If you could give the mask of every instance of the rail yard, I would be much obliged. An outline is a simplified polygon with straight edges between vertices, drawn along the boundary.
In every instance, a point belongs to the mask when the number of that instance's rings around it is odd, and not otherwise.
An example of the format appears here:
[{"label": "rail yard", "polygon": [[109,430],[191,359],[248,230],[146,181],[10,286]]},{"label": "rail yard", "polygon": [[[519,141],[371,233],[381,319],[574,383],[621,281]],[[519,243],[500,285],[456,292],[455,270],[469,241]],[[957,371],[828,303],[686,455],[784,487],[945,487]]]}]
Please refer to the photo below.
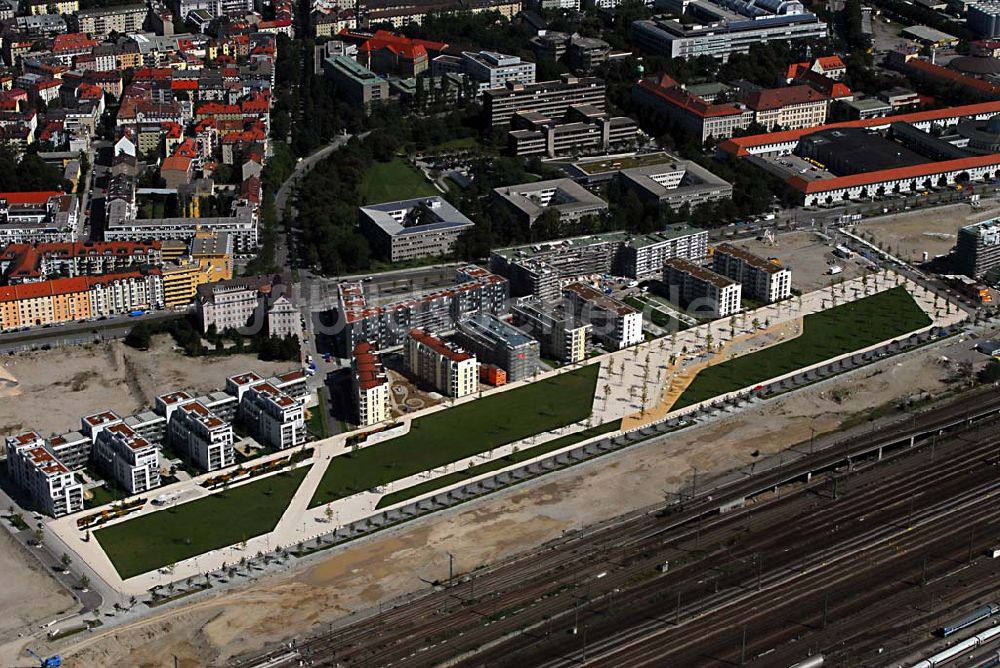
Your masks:
[{"label": "rail yard", "polygon": [[[426,666],[430,665],[495,666],[790,665],[822,654],[831,665],[912,665],[951,645],[932,634],[948,620],[995,601],[1000,562],[990,554],[1000,535],[1000,435],[996,435],[1000,395],[993,390],[916,415],[900,425],[838,442],[785,466],[747,477],[710,496],[692,489],[658,509],[651,509],[573,534],[486,569],[452,576],[405,602],[345,622],[315,636],[241,661],[241,665]],[[973,636],[982,629],[974,626],[955,637]]]}]

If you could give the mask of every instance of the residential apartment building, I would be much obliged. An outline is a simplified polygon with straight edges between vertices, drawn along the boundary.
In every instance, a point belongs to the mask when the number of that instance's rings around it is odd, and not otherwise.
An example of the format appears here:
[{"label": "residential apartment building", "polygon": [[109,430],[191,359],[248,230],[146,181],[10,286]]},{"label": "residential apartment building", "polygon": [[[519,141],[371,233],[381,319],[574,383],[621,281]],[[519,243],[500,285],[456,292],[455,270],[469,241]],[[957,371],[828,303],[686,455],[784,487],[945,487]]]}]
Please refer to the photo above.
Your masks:
[{"label": "residential apartment building", "polygon": [[517,112],[534,112],[551,118],[563,116],[573,105],[590,105],[599,110],[605,110],[605,96],[606,88],[604,80],[592,77],[580,78],[565,75],[559,80],[531,84],[509,83],[500,88],[486,90],[483,94],[483,115],[485,124],[495,126],[508,124]]},{"label": "residential apartment building", "polygon": [[6,438],[6,453],[8,473],[15,484],[27,494],[36,508],[41,512],[54,517],[60,517],[83,509],[83,488],[69,468],[60,462],[44,439],[34,432],[27,432]]},{"label": "residential apartment building", "polygon": [[989,219],[959,228],[955,249],[956,268],[963,274],[976,279],[1000,267],[1000,219]]},{"label": "residential apartment building", "polygon": [[476,356],[442,340],[422,329],[417,328],[409,332],[404,343],[404,360],[408,371],[420,382],[447,396],[457,398],[476,393],[479,388],[479,363]]},{"label": "residential apartment building", "polygon": [[242,395],[237,413],[242,424],[246,425],[255,439],[262,444],[281,450],[298,446],[307,442],[308,436],[305,425],[303,403],[267,382],[251,384]]},{"label": "residential apartment building", "polygon": [[343,325],[336,338],[341,356],[347,356],[360,341],[368,341],[378,350],[402,346],[411,329],[418,328],[440,332],[451,330],[458,321],[478,313],[501,313],[505,311],[508,294],[508,283],[506,279],[474,265],[469,265],[456,271],[456,285],[449,288],[423,292],[397,302],[377,306],[368,303],[362,282],[341,282],[338,286],[338,323]]},{"label": "residential apartment building", "polygon": [[641,312],[589,285],[582,283],[572,283],[563,288],[563,296],[567,299],[575,317],[580,321],[592,324],[592,337],[611,351],[623,349],[643,341]]},{"label": "residential apartment building", "polygon": [[562,304],[545,305],[538,299],[529,299],[518,302],[511,308],[514,324],[539,341],[542,355],[555,359],[566,364],[581,362],[586,358],[588,342],[592,325],[588,323],[579,323],[574,320],[571,313],[567,313]]},{"label": "residential apartment building", "polygon": [[87,33],[98,39],[105,40],[112,31],[120,34],[141,32],[149,10],[146,4],[131,4],[102,8],[98,8],[76,12],[71,18],[72,27],[75,32]]},{"label": "residential apartment building", "polygon": [[473,353],[481,363],[494,364],[505,370],[509,382],[527,379],[535,373],[540,362],[540,347],[538,342],[517,328],[492,314],[480,314],[459,322],[456,328],[456,340],[464,348]]},{"label": "residential apartment building", "polygon": [[730,278],[741,284],[741,295],[763,303],[771,303],[788,298],[791,294],[791,271],[775,260],[767,260],[733,244],[723,243],[715,247],[712,259],[712,268],[714,272]]},{"label": "residential apartment building", "polygon": [[159,451],[154,445],[140,436],[130,427],[120,421],[106,426],[98,433],[93,448],[93,458],[100,471],[112,476],[116,484],[130,494],[138,494],[152,490],[160,485],[160,474]]},{"label": "residential apartment building", "polygon": [[323,59],[323,70],[327,78],[332,80],[345,100],[354,105],[362,106],[367,110],[373,104],[389,100],[389,85],[387,80],[380,77],[351,58],[344,56],[334,56]]},{"label": "residential apartment building", "polygon": [[122,314],[135,310],[157,309],[164,305],[161,278],[158,268],[137,272],[58,279],[0,287],[0,330],[6,331]]},{"label": "residential apartment building", "polygon": [[678,13],[686,12],[695,20],[684,21],[662,18],[634,21],[629,33],[634,44],[645,51],[673,58],[694,59],[701,56],[708,56],[726,62],[733,53],[748,53],[753,44],[775,40],[821,39],[827,37],[827,25],[813,14],[804,10],[804,5],[796,0],[756,2],[745,0],[697,0],[672,0],[664,7]]},{"label": "residential apartment building", "polygon": [[375,351],[373,346],[367,342],[361,342],[354,347],[352,357],[352,386],[357,414],[358,426],[363,427],[371,426],[390,419],[390,383],[380,357]]},{"label": "residential apartment building", "polygon": [[204,471],[213,471],[231,466],[235,463],[234,437],[232,425],[215,414],[199,401],[180,402],[170,413],[169,426],[169,442],[183,453],[186,458]]},{"label": "residential apartment building", "polygon": [[660,232],[644,235],[635,235],[625,232],[615,232],[577,237],[493,250],[490,259],[491,270],[509,279],[511,293],[515,296],[533,295],[548,303],[560,300],[562,284],[590,274],[610,274],[642,280],[661,277],[663,261],[670,257],[681,257],[699,262],[707,255],[708,232],[683,224],[676,224]]},{"label": "residential apartment building", "polygon": [[0,193],[0,244],[52,242],[73,242],[80,232],[79,204],[76,197],[56,191],[38,191],[36,192],[14,192]]},{"label": "residential apartment building", "polygon": [[441,196],[426,197],[364,206],[359,208],[359,230],[369,239],[376,256],[394,262],[398,262],[428,257],[443,257],[451,254],[460,235],[475,224]]},{"label": "residential apartment building", "polygon": [[666,261],[663,274],[663,282],[669,292],[669,298],[683,306],[696,315],[703,317],[725,318],[739,311],[741,307],[741,285],[736,281],[681,258],[671,258]]},{"label": "residential apartment building", "polygon": [[145,266],[160,266],[162,262],[161,243],[157,241],[141,242],[85,242],[28,244],[22,243],[11,243],[0,252],[0,272],[9,284],[37,282],[59,278],[119,273],[139,269]]},{"label": "residential apartment building", "polygon": [[494,197],[512,209],[519,219],[531,226],[544,214],[550,211],[556,213],[560,222],[570,224],[578,222],[587,217],[603,217],[608,209],[607,203],[571,179],[565,178],[507,186],[494,189]]},{"label": "residential apartment building", "polygon": [[208,231],[229,234],[233,240],[234,252],[240,255],[251,255],[257,253],[258,243],[258,217],[255,205],[237,202],[233,208],[233,215],[224,217],[137,219],[133,208],[129,217],[129,206],[121,200],[109,201],[106,227],[102,235],[106,241],[177,240],[189,242],[200,232]]},{"label": "residential apartment building", "polygon": [[553,118],[537,112],[517,112],[511,122],[512,129],[508,134],[508,149],[514,156],[543,155],[550,157],[591,153],[605,153],[613,147],[625,147],[633,145],[637,141],[638,125],[631,118],[622,116],[612,117],[602,110],[589,105],[573,105],[562,118]]}]

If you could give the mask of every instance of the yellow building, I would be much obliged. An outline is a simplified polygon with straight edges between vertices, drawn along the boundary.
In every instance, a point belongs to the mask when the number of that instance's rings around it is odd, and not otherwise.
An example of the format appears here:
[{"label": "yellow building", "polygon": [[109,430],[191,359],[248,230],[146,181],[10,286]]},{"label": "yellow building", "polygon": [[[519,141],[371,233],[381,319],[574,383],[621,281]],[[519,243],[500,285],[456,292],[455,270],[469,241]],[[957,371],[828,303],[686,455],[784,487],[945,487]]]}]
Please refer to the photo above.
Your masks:
[{"label": "yellow building", "polygon": [[162,254],[165,264],[162,274],[165,306],[169,308],[184,306],[194,301],[198,285],[232,279],[233,272],[232,238],[227,232],[197,231],[186,255],[181,256],[175,244],[168,247],[168,241],[163,241]]},{"label": "yellow building", "polygon": [[209,276],[208,282],[214,282],[222,280],[230,280],[233,275],[233,245],[231,235],[225,232],[203,231],[197,231],[191,243],[190,255]]},{"label": "yellow building", "polygon": [[30,13],[33,15],[54,14],[69,15],[73,14],[80,9],[78,0],[49,0],[45,2],[34,2],[30,3]]},{"label": "yellow building", "polygon": [[162,271],[162,275],[164,295],[164,303],[167,308],[171,308],[188,305],[194,300],[198,286],[208,282],[208,274],[193,260],[188,259],[177,266],[165,266]]},{"label": "yellow building", "polygon": [[0,330],[9,330],[27,327],[33,327],[87,318],[91,317],[91,311],[88,281],[86,277],[77,277],[8,286],[0,288]]}]

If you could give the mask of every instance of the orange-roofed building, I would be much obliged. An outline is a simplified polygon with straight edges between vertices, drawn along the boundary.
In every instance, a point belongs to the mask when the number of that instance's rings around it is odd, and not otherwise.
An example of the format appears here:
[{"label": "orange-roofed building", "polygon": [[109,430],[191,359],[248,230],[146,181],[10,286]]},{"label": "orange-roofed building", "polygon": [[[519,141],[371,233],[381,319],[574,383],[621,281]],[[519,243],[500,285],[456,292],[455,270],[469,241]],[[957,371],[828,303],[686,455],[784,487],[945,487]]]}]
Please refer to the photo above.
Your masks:
[{"label": "orange-roofed building", "polygon": [[446,342],[425,330],[417,328],[410,331],[404,342],[404,360],[408,371],[420,382],[448,396],[456,398],[473,394],[479,390],[479,363],[474,355],[456,346]]},{"label": "orange-roofed building", "polygon": [[[390,419],[390,383],[380,357],[370,343],[363,342],[354,347],[352,358],[352,384],[354,389],[357,424],[362,427],[371,426]],[[322,405],[312,410],[323,410]]]},{"label": "orange-roofed building", "polygon": [[174,155],[165,158],[161,167],[160,172],[161,176],[164,180],[167,188],[175,189],[181,185],[187,184],[191,182],[193,174],[193,162],[192,158],[183,156]]}]

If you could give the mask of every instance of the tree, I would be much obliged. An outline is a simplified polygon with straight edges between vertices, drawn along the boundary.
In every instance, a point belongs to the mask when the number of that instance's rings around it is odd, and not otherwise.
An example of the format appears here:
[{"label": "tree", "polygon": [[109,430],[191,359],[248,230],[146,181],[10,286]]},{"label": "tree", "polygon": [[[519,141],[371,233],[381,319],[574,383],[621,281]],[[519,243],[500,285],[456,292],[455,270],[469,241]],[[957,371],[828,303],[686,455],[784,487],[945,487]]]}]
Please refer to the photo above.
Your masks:
[{"label": "tree", "polygon": [[67,553],[63,553],[60,558],[60,561],[63,566],[65,572],[69,567],[72,562],[72,558]]},{"label": "tree", "polygon": [[33,533],[33,536],[36,546],[41,546],[44,542],[44,531],[40,528],[36,528]]},{"label": "tree", "polygon": [[132,327],[124,339],[125,344],[135,349],[145,351],[149,349],[151,344],[152,327],[146,322],[142,322]]},{"label": "tree", "polygon": [[89,590],[90,578],[86,575],[82,575],[79,581],[79,586],[80,590],[85,591]]}]

